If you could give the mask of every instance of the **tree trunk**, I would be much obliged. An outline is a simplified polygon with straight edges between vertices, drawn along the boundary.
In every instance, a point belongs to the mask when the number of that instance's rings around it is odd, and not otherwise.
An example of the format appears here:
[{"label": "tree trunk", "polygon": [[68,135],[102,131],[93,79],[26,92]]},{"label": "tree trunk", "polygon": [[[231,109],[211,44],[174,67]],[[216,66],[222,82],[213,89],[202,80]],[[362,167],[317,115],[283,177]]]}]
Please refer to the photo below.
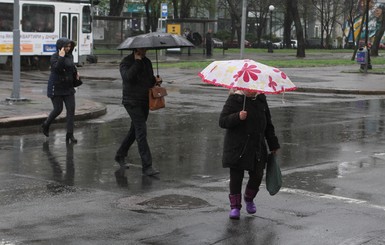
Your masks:
[{"label": "tree trunk", "polygon": [[145,25],[145,31],[147,34],[150,30],[151,26],[151,21],[150,23],[151,18],[150,11],[150,4],[151,0],[147,0],[145,4],[145,8],[146,16],[147,21]]},{"label": "tree trunk", "polygon": [[284,35],[283,39],[284,47],[287,48],[291,48],[291,26],[293,22],[293,19],[291,11],[290,1],[288,0],[286,2],[286,10],[284,18]]},{"label": "tree trunk", "polygon": [[237,33],[238,43],[239,48],[240,46],[241,26],[241,8],[238,7],[242,5],[242,1],[235,0],[227,0],[227,1],[229,5],[229,10],[231,18],[232,23],[231,38],[230,43],[234,38],[234,34]]},{"label": "tree trunk", "polygon": [[296,56],[301,58],[305,57],[305,44],[304,39],[303,30],[299,14],[298,7],[298,0],[288,0],[290,3],[291,12],[293,17],[296,29],[296,33],[298,44],[297,50],[297,54]]},{"label": "tree trunk", "polygon": [[[112,21],[108,21],[107,24],[108,28],[106,31],[106,35],[108,42],[114,43],[115,42],[122,42],[123,40],[122,26],[122,22]],[[110,3],[110,9],[109,16],[121,16],[125,0],[111,0]]]},{"label": "tree trunk", "polygon": [[188,0],[181,0],[180,9],[180,18],[182,19],[191,17],[190,16],[190,10],[192,6],[192,1]]},{"label": "tree trunk", "polygon": [[125,0],[110,0],[110,9],[109,16],[121,16],[122,11],[124,6]]},{"label": "tree trunk", "polygon": [[177,19],[179,18],[178,9],[178,0],[172,0],[173,7],[174,13],[174,18]]}]

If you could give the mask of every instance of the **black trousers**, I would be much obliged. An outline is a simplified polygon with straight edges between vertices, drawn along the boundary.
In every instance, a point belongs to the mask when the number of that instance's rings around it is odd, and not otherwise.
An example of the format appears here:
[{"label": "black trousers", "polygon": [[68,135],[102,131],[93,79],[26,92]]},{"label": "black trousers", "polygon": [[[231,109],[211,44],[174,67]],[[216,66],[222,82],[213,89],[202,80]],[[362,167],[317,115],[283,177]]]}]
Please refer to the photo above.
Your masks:
[{"label": "black trousers", "polygon": [[136,139],[138,145],[138,149],[142,162],[142,167],[143,171],[148,168],[152,166],[152,157],[150,149],[148,144],[147,137],[147,127],[146,123],[149,113],[149,109],[148,105],[144,104],[145,105],[134,105],[136,106],[128,105],[124,105],[125,108],[129,115],[131,119],[131,125],[129,130],[117,152],[116,156],[126,157],[129,149]]},{"label": "black trousers", "polygon": [[[240,169],[230,168],[230,185],[229,183],[230,190],[230,194],[241,194],[242,190],[242,184],[245,170]],[[247,185],[247,188],[254,190],[259,191],[259,187],[262,181],[263,175],[263,169],[260,171],[255,171],[257,172],[249,171],[248,170],[249,178]]]},{"label": "black trousers", "polygon": [[207,56],[211,56],[212,54],[212,47],[211,42],[207,42],[209,43],[206,43],[206,54]]},{"label": "black trousers", "polygon": [[53,105],[53,109],[50,113],[45,123],[49,125],[54,121],[56,117],[60,115],[63,109],[63,103],[64,103],[66,110],[66,123],[67,133],[73,133],[74,129],[74,125],[75,107],[75,95],[67,95],[63,96],[53,96],[51,99]]}]

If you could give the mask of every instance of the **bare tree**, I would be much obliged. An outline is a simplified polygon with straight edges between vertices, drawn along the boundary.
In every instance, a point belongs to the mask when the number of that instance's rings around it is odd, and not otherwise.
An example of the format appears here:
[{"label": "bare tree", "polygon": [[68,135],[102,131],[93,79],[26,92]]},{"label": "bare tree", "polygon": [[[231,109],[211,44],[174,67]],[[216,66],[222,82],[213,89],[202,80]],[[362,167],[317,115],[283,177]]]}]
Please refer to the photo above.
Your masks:
[{"label": "bare tree", "polygon": [[284,26],[283,41],[284,47],[291,47],[291,28],[293,21],[293,19],[291,11],[290,2],[286,0],[285,3],[285,7],[284,22]]},{"label": "bare tree", "polygon": [[180,1],[176,0],[171,0],[173,7],[174,14],[173,12],[174,18],[178,19],[179,17],[179,13],[178,9],[179,11],[178,2]]},{"label": "bare tree", "polygon": [[189,0],[180,0],[180,18],[184,19],[185,18],[189,18],[190,16],[190,11],[193,5],[193,1]]},{"label": "bare tree", "polygon": [[110,0],[110,9],[109,16],[121,16],[122,11],[125,3],[125,0]]},{"label": "bare tree", "polygon": [[305,52],[305,46],[304,35],[302,26],[301,21],[301,19],[299,15],[298,6],[298,0],[286,0],[288,1],[288,5],[287,5],[290,9],[295,25],[297,40],[298,42],[297,53],[296,57],[306,57]]},{"label": "bare tree", "polygon": [[[229,6],[229,11],[231,19],[231,40],[233,40],[236,32],[237,35],[237,39],[240,40],[241,40],[241,13],[242,13],[241,9],[242,5],[242,1],[236,0],[227,0],[227,2]],[[240,45],[239,41],[238,44],[239,45]]]},{"label": "bare tree", "polygon": [[313,11],[314,6],[313,8],[312,0],[300,0],[298,1],[299,7],[299,11],[302,17],[304,30],[304,35],[306,41],[309,37],[308,30],[309,23],[313,18],[314,20]]},{"label": "bare tree", "polygon": [[151,15],[150,8],[151,0],[146,0],[145,3],[145,9],[147,21],[145,27],[145,32],[148,33],[150,31],[153,21],[151,21],[152,16]]},{"label": "bare tree", "polygon": [[250,2],[249,6],[250,14],[251,12],[255,16],[257,25],[256,26],[256,40],[258,44],[258,46],[260,45],[262,36],[265,31],[266,30],[269,11],[268,6],[269,8],[270,1],[266,0],[258,0]]},{"label": "bare tree", "polygon": [[332,32],[335,28],[337,20],[343,13],[346,8],[344,1],[336,0],[313,0],[313,4],[317,11],[320,18],[321,24],[321,47],[325,47],[331,48],[331,36]]},{"label": "bare tree", "polygon": [[[355,43],[354,26],[354,22],[356,15],[356,10],[355,12],[356,7],[355,4],[356,0],[345,0],[345,7],[344,20],[348,21],[349,29],[348,35],[350,35],[351,35],[352,39],[352,43]],[[349,36],[348,36],[346,41],[347,43],[349,40]]]}]

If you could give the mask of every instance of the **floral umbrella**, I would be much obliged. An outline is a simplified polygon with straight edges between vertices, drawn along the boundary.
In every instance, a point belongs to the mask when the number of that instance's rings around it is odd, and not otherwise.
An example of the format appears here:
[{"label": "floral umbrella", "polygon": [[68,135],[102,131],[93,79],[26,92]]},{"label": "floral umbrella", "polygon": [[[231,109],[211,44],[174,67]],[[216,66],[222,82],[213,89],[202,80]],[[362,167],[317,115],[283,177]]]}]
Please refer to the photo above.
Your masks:
[{"label": "floral umbrella", "polygon": [[285,73],[276,68],[268,66],[252,60],[247,59],[243,60],[214,61],[210,64],[198,74],[204,82],[215,85],[237,90],[244,90],[254,92],[269,94],[277,94],[282,92],[295,90],[296,86],[291,81]]}]

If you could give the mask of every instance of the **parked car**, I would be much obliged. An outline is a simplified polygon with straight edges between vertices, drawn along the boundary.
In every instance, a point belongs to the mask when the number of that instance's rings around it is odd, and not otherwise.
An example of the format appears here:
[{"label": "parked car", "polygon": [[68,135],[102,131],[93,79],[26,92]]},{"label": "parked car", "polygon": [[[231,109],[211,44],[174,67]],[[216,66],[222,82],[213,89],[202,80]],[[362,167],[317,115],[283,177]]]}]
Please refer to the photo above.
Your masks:
[{"label": "parked car", "polygon": [[[237,40],[235,40],[227,42],[227,47],[230,48],[239,48],[239,45]],[[249,41],[245,40],[245,46],[246,48],[250,48],[251,47],[251,43]]]},{"label": "parked car", "polygon": [[259,44],[258,41],[256,41],[252,43],[252,48],[266,48],[268,47],[267,43],[268,45],[268,41],[264,40],[260,40]]},{"label": "parked car", "polygon": [[279,42],[275,42],[272,44],[274,49],[282,49],[283,47],[283,42],[281,41]]},{"label": "parked car", "polygon": [[293,48],[297,48],[298,47],[298,43],[297,40],[291,40],[292,49]]},{"label": "parked car", "polygon": [[[284,42],[285,41],[283,41],[279,42],[273,43],[273,48],[288,48]],[[297,48],[298,44],[297,40],[292,39],[291,42],[291,48]]]},{"label": "parked car", "polygon": [[212,38],[213,46],[215,48],[222,48],[223,46],[223,41],[217,38]]}]

